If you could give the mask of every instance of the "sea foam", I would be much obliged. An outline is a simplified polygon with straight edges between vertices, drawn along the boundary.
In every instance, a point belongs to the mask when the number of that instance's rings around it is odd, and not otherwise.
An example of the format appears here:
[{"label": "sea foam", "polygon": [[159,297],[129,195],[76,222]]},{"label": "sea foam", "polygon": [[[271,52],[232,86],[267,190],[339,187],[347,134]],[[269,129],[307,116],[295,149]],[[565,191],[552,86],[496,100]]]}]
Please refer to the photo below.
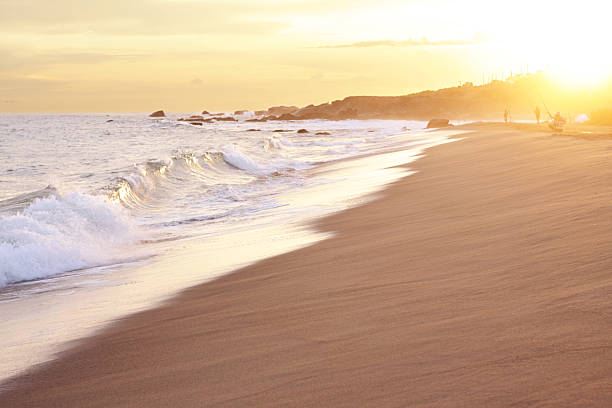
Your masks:
[{"label": "sea foam", "polygon": [[44,198],[37,198],[21,212],[0,216],[0,287],[16,282],[48,277],[63,272],[102,264],[112,261],[117,248],[137,239],[138,234],[126,212],[119,205],[114,205],[105,198],[75,192],[63,195],[57,194]]}]

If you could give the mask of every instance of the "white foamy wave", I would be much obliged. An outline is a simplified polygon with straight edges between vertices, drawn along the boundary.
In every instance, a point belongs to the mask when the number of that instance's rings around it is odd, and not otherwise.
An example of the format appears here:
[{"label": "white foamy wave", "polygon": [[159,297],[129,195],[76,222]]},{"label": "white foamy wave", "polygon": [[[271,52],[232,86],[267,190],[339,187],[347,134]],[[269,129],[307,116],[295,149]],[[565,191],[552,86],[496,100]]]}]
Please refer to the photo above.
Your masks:
[{"label": "white foamy wave", "polygon": [[117,253],[115,249],[136,239],[137,234],[130,219],[121,207],[114,205],[104,198],[74,192],[64,195],[58,195],[36,200],[21,212],[0,217],[0,287],[16,282],[52,276],[63,272],[111,262]]},{"label": "white foamy wave", "polygon": [[264,143],[264,149],[268,151],[273,150],[281,150],[283,147],[284,141],[280,138],[275,137],[271,137],[267,139],[266,139]]},{"label": "white foamy wave", "polygon": [[270,170],[264,166],[257,163],[250,157],[239,150],[236,146],[232,145],[228,145],[222,148],[223,156],[224,160],[229,164],[239,169],[254,173],[266,173]]}]

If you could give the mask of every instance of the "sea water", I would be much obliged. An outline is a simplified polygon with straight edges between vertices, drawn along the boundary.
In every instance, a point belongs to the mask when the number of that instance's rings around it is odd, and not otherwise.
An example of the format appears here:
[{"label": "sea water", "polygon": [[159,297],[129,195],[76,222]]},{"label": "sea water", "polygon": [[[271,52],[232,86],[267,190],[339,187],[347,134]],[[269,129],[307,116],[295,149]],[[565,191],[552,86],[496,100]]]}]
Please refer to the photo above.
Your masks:
[{"label": "sea water", "polygon": [[426,132],[424,122],[369,120],[326,121],[322,120],[254,123],[245,121],[253,116],[249,113],[237,117],[238,122],[218,122],[196,126],[176,120],[181,114],[159,119],[140,114],[0,114],[0,346],[4,352],[0,364],[0,381],[48,359],[59,345],[86,335],[122,315],[149,307],[186,287],[210,279],[261,258],[292,250],[326,237],[308,227],[309,220],[359,203],[365,195],[410,172],[393,167],[416,159],[427,147],[446,142],[448,134]]}]

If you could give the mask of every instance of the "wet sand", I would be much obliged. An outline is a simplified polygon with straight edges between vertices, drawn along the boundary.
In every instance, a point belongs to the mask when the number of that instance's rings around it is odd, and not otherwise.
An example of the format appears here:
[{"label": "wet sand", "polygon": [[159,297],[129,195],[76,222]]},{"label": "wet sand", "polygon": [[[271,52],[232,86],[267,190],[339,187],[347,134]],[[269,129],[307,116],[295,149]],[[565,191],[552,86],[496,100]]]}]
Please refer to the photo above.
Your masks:
[{"label": "wet sand", "polygon": [[313,246],[269,259],[186,291],[163,306],[125,318],[107,330],[76,345],[61,358],[13,381],[0,397],[0,406],[7,407],[301,406],[445,407],[608,406],[612,399],[612,140],[558,136],[497,125],[480,125],[462,140],[430,149],[426,157],[409,165],[420,172],[394,183],[378,200],[324,219],[317,227],[338,234]]}]

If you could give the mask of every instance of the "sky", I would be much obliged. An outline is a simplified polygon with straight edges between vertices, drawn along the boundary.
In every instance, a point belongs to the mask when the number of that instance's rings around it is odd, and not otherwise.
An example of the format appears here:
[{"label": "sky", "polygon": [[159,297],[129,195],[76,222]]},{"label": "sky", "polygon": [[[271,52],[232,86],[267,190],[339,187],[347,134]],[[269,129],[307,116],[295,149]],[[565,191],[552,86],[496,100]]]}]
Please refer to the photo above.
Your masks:
[{"label": "sky", "polygon": [[516,0],[511,2],[472,0],[455,1],[443,0],[415,1],[377,0],[215,0],[0,0],[0,112],[147,112],[159,109],[180,112],[215,110],[261,109],[276,105],[306,105],[326,102],[352,95],[399,95],[457,85],[468,81],[477,84],[495,74],[499,79],[512,73],[548,71],[567,87],[594,87],[612,74],[612,60],[608,43],[612,34],[606,2],[590,0],[558,2]]}]

